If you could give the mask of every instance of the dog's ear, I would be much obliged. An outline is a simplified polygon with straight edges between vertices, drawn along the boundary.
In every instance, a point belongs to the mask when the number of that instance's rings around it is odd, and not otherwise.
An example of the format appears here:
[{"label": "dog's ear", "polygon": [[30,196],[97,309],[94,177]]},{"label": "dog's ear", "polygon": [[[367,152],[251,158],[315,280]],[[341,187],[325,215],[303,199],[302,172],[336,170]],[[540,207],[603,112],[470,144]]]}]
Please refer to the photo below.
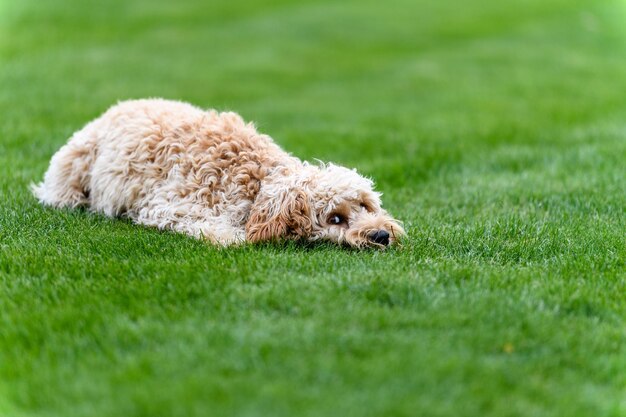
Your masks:
[{"label": "dog's ear", "polygon": [[304,190],[292,187],[270,187],[261,191],[252,207],[251,213],[246,225],[246,241],[257,242],[281,238],[296,239],[310,235],[312,228],[308,198]]}]

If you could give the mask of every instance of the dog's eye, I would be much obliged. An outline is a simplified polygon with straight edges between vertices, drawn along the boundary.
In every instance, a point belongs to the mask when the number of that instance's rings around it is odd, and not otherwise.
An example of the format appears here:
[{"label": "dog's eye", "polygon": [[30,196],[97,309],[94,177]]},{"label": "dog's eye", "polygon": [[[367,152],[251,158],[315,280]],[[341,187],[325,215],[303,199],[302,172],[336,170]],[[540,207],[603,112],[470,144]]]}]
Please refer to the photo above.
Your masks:
[{"label": "dog's eye", "polygon": [[346,221],[345,220],[343,217],[343,216],[336,214],[329,216],[328,222],[331,224],[337,225],[342,223]]}]

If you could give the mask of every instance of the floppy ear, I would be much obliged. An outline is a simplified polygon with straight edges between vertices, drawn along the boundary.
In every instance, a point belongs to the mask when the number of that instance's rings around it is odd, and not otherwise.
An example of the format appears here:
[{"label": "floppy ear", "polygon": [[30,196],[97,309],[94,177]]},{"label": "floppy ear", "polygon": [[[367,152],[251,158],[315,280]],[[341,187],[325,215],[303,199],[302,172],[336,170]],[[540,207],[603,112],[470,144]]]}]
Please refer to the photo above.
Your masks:
[{"label": "floppy ear", "polygon": [[310,235],[312,228],[312,223],[310,217],[310,209],[306,192],[299,188],[287,187],[283,185],[270,186],[266,189],[262,190],[253,204],[249,219],[246,224],[246,241],[256,242],[282,238],[296,239]]}]

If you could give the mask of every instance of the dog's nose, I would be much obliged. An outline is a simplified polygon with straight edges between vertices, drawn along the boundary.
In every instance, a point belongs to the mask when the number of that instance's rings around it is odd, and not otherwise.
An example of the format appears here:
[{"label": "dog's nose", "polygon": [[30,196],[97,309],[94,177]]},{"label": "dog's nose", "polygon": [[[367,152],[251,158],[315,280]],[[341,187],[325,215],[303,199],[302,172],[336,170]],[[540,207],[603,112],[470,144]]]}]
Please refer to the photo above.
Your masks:
[{"label": "dog's nose", "polygon": [[371,233],[368,237],[371,241],[375,243],[380,244],[387,246],[390,242],[389,239],[390,236],[388,232],[384,230],[378,230],[376,231]]}]

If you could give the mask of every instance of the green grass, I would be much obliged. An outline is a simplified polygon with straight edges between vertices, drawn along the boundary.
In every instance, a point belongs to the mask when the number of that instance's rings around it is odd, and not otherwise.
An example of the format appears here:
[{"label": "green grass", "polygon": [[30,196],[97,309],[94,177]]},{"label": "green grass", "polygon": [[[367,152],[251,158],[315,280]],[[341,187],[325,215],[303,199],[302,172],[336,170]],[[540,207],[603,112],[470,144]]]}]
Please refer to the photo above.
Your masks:
[{"label": "green grass", "polygon": [[[0,0],[0,415],[4,417],[141,416],[626,416],[626,2],[619,0],[325,1],[231,1],[208,7],[205,1],[146,0],[94,2],[78,0]],[[272,244],[221,250],[201,242],[78,211],[58,211],[40,207],[27,190],[29,182],[41,179],[51,156],[73,132],[120,99],[154,96],[187,100],[201,106],[236,110],[298,157],[327,160],[356,168],[376,180],[387,208],[405,223],[409,236],[400,249],[358,252],[326,245]]]}]

